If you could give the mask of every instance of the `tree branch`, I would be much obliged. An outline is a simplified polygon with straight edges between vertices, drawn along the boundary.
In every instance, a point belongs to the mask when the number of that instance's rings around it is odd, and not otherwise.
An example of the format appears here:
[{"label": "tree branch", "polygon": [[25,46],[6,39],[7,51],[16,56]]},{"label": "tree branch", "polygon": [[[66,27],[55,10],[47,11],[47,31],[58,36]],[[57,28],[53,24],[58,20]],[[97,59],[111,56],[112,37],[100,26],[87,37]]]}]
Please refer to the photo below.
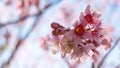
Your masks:
[{"label": "tree branch", "polygon": [[67,58],[64,58],[65,63],[67,64],[69,68],[71,68],[71,66]]},{"label": "tree branch", "polygon": [[[4,68],[5,66],[9,66],[9,65],[14,57],[16,53],[16,52],[22,43],[31,33],[34,29],[38,23],[39,17],[42,16],[43,13],[50,7],[55,4],[59,2],[61,0],[57,0],[55,3],[47,5],[45,8],[46,9],[42,12],[40,12],[37,14],[32,16],[36,16],[36,21],[35,19],[34,23],[27,33],[25,37],[21,39],[19,37],[19,39],[16,45],[14,50],[9,59],[7,62],[2,64],[1,67]],[[26,17],[30,17],[28,16],[30,15],[26,16],[22,18],[19,19],[19,20],[12,23],[9,24],[11,24],[16,23],[22,20],[28,18]],[[4,24],[3,26],[5,26]]]},{"label": "tree branch", "polygon": [[95,68],[95,63],[93,61],[92,64],[91,68]]},{"label": "tree branch", "polygon": [[21,21],[26,19],[30,17],[36,17],[39,13],[32,15],[28,15],[20,17],[18,20],[12,21],[8,21],[10,22],[3,24],[4,23],[0,23],[0,28],[3,27],[8,26],[6,25],[11,25],[19,23]]},{"label": "tree branch", "polygon": [[[18,19],[14,21],[10,21],[6,23],[2,24],[4,23],[0,22],[0,28],[3,27],[8,26],[6,25],[11,25],[19,23],[19,22],[24,20],[30,17],[36,17],[38,14],[39,16],[39,14],[41,11],[39,13],[31,15],[28,15],[22,16]],[[44,9],[45,10],[49,7],[50,7],[51,4],[47,4]],[[61,0],[59,0],[59,1],[60,1]],[[39,9],[38,8],[38,10],[39,10]]]},{"label": "tree branch", "polygon": [[108,56],[113,50],[117,45],[120,40],[120,35],[119,37],[116,41],[113,46],[107,53],[103,58],[99,64],[98,63],[98,68],[100,68],[101,67],[105,60]]}]

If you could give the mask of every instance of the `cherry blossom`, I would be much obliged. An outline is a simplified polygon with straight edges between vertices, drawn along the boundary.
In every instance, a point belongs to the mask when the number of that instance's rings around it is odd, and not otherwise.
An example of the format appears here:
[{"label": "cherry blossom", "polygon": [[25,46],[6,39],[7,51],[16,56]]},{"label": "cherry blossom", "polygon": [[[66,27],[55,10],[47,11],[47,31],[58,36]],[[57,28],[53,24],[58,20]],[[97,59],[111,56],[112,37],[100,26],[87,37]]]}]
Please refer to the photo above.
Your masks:
[{"label": "cherry blossom", "polygon": [[48,40],[51,41],[53,48],[53,53],[56,54],[58,50],[61,52],[61,55],[63,58],[67,56],[68,55],[72,56],[71,57],[71,59],[76,60],[74,61],[80,62],[84,61],[89,58],[93,58],[94,61],[96,61],[97,56],[98,58],[99,53],[96,49],[100,46],[102,45],[106,49],[110,48],[111,44],[112,41],[110,40],[111,38],[106,36],[108,35],[104,33],[107,33],[106,29],[101,26],[102,22],[100,18],[101,15],[94,11],[92,11],[90,10],[90,6],[89,4],[85,10],[85,13],[81,12],[80,17],[78,19],[80,20],[76,20],[73,25],[73,28],[66,28],[58,23],[56,22],[54,22],[51,24],[52,30],[53,28],[52,33],[52,39]]}]

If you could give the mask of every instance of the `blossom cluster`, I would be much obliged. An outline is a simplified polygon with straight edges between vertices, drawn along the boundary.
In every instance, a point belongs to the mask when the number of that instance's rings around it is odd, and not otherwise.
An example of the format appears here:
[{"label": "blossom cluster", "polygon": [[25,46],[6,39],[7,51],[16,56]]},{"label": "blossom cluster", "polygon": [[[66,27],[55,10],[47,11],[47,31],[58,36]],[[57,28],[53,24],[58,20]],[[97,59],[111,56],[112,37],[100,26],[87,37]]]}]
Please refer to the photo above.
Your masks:
[{"label": "blossom cluster", "polygon": [[40,0],[18,0],[18,7],[19,9],[23,9],[28,8],[33,4],[37,7],[39,7],[39,4]]},{"label": "blossom cluster", "polygon": [[107,32],[105,28],[103,28],[101,19],[100,18],[101,14],[100,14],[95,11],[91,11],[90,6],[89,4],[85,10],[85,12],[81,12],[79,18],[74,22],[73,27],[74,28],[66,28],[59,24],[60,23],[54,22],[51,24],[51,28],[53,29],[52,32],[52,39],[50,39],[52,43],[53,49],[53,53],[55,54],[59,51],[61,52],[61,56],[64,58],[66,55],[70,55],[71,59],[73,59],[79,62],[83,62],[81,61],[88,59],[86,58],[91,58],[95,59],[97,57],[95,56],[99,54],[100,53],[96,50],[98,46],[103,46],[106,48],[104,49],[110,48],[111,44],[111,38],[107,37]]}]

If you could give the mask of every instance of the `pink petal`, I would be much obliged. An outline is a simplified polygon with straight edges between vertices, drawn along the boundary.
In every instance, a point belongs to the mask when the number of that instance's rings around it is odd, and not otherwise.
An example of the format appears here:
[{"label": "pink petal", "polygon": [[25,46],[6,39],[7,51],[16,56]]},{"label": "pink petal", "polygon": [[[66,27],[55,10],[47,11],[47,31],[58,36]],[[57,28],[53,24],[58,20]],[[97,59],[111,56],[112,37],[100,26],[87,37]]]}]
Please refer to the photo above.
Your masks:
[{"label": "pink petal", "polygon": [[79,20],[82,21],[79,23],[83,26],[86,26],[88,24],[86,20],[84,19]]},{"label": "pink petal", "polygon": [[107,49],[111,47],[111,45],[109,41],[110,40],[104,39],[103,39],[101,43],[102,43],[103,47],[104,45],[106,50]]},{"label": "pink petal", "polygon": [[102,22],[99,20],[95,18],[94,21],[94,23],[92,24],[95,28],[99,28],[100,27]]},{"label": "pink petal", "polygon": [[91,15],[96,18],[98,18],[102,15],[100,14],[98,14],[98,13],[94,11]]},{"label": "pink petal", "polygon": [[97,48],[93,45],[95,44],[90,44],[92,43],[88,44],[85,46],[85,49],[89,49],[89,50]]},{"label": "pink petal", "polygon": [[95,54],[99,55],[99,52],[97,50],[93,49],[93,51]]},{"label": "pink petal", "polygon": [[98,58],[96,54],[92,54],[94,55],[92,56],[93,62],[97,62],[97,60]]},{"label": "pink petal", "polygon": [[73,21],[73,27],[75,27],[79,25],[79,24],[78,20],[74,20],[76,21]]},{"label": "pink petal", "polygon": [[87,39],[92,40],[93,39],[91,33],[86,31],[83,36],[86,40]]},{"label": "pink petal", "polygon": [[101,58],[99,52],[97,50],[93,50],[94,53],[92,57],[94,63],[95,62],[99,62]]},{"label": "pink petal", "polygon": [[85,14],[90,14],[90,6],[89,4],[85,10]]},{"label": "pink petal", "polygon": [[84,17],[84,13],[82,12],[81,11],[80,16],[79,18],[83,18]]},{"label": "pink petal", "polygon": [[66,55],[67,54],[63,52],[61,55],[62,58],[65,58]]},{"label": "pink petal", "polygon": [[96,48],[97,47],[101,44],[100,41],[99,37],[95,36],[94,37],[93,43],[95,44]]}]

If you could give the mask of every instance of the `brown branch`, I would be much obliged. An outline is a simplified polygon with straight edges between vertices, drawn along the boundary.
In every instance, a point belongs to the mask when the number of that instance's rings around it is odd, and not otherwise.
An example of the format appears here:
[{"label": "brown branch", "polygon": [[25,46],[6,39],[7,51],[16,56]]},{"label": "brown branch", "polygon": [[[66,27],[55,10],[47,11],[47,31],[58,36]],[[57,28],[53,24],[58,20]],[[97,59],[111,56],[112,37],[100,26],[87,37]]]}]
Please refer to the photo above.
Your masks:
[{"label": "brown branch", "polygon": [[104,62],[105,60],[108,56],[114,49],[116,47],[120,40],[120,35],[119,37],[116,41],[113,46],[107,53],[103,58],[99,64],[98,63],[98,68],[100,68]]},{"label": "brown branch", "polygon": [[15,56],[16,52],[22,43],[29,35],[33,30],[38,22],[37,22],[39,18],[39,17],[42,13],[41,11],[37,16],[36,14],[36,19],[33,25],[32,26],[31,30],[30,28],[29,30],[24,38],[18,40],[18,41],[10,57],[8,61],[2,65],[2,68],[4,68],[4,67],[9,65],[14,56]]},{"label": "brown branch", "polygon": [[[14,21],[10,21],[6,23],[2,24],[4,23],[0,22],[0,28],[3,27],[7,26],[8,25],[13,25],[19,23],[21,21],[25,20],[30,17],[36,17],[38,15],[40,15],[38,14],[42,11],[38,9],[40,12],[36,14],[28,15],[22,16],[18,19]],[[47,4],[44,9],[44,10],[48,8],[51,4]]]},{"label": "brown branch", "polygon": [[[2,24],[4,23],[0,22],[0,28],[3,27],[7,26],[8,25],[13,25],[19,23],[21,21],[25,20],[30,17],[37,17],[35,16],[39,15],[39,13],[31,15],[26,15],[21,17],[17,20],[13,21],[9,21],[9,22]],[[47,4],[44,9],[46,9],[52,4]],[[39,10],[39,9],[38,8],[38,10]],[[40,9],[40,11],[41,11],[41,10]]]},{"label": "brown branch", "polygon": [[71,64],[68,58],[64,58],[65,63],[68,65],[68,68],[77,68],[77,67],[79,63],[77,62],[73,62],[75,63]]},{"label": "brown branch", "polygon": [[[14,57],[16,53],[16,52],[22,43],[32,32],[37,25],[38,23],[39,17],[42,16],[43,13],[50,7],[55,4],[59,2],[61,0],[56,1],[55,3],[47,5],[48,6],[44,8],[46,9],[42,12],[40,12],[34,16],[36,16],[36,21],[35,19],[34,23],[27,33],[24,38],[18,40],[17,44],[16,45],[14,50],[9,59],[6,63],[2,64],[2,66],[0,67],[4,68],[5,66],[9,66],[9,65]],[[28,17],[29,16],[22,18],[19,20],[15,22],[12,23],[15,23],[23,19]]]},{"label": "brown branch", "polygon": [[91,68],[95,68],[95,63],[93,61],[92,64]]},{"label": "brown branch", "polygon": [[2,23],[0,23],[0,28],[3,27],[8,26],[6,25],[11,25],[19,23],[19,22],[24,20],[30,17],[36,17],[39,13],[36,14],[23,16],[19,18],[19,19],[14,21],[10,21],[4,24]]}]

